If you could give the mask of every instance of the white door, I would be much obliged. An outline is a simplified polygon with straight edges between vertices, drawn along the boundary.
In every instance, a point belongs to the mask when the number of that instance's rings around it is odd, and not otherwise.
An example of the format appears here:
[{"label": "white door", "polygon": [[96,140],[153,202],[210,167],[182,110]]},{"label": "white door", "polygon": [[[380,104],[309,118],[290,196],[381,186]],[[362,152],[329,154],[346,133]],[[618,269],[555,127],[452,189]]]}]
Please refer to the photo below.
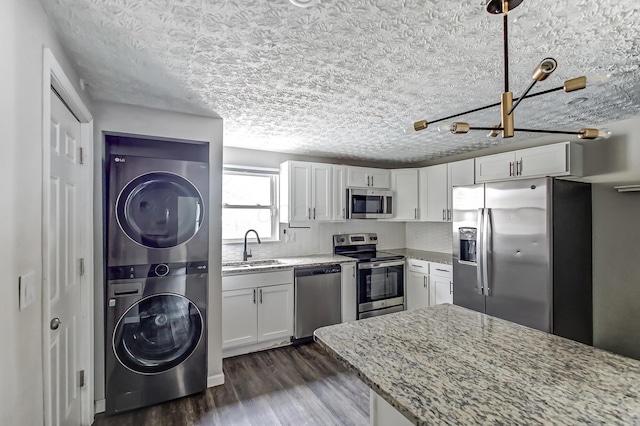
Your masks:
[{"label": "white door", "polygon": [[522,150],[516,152],[516,176],[527,177],[552,176],[566,174],[569,170],[568,158],[567,151],[570,144],[567,143],[563,144],[555,144]]},{"label": "white door", "polygon": [[429,296],[430,298],[428,276],[424,274],[415,272],[409,272],[407,280],[407,310],[411,310],[420,308],[430,306]]},{"label": "white door", "polygon": [[369,169],[360,167],[348,167],[348,187],[366,187],[370,186]]},{"label": "white door", "polygon": [[451,279],[432,275],[430,277],[432,300],[432,305],[447,303],[453,304],[453,284]]},{"label": "white door", "polygon": [[509,152],[502,154],[498,154],[475,158],[475,175],[476,173],[475,183],[481,183],[495,181],[500,181],[509,179],[513,176],[515,176],[515,152]]},{"label": "white door", "polygon": [[266,341],[281,338],[289,338],[293,335],[294,313],[294,288],[293,284],[280,285],[258,288],[258,295],[259,299],[258,310],[258,341]]},{"label": "white door", "polygon": [[346,167],[342,166],[333,166],[333,221],[337,221],[341,222],[346,220]]},{"label": "white door", "polygon": [[400,169],[391,171],[391,188],[394,192],[393,199],[393,218],[397,220],[418,220],[418,169]]},{"label": "white door", "polygon": [[453,187],[462,186],[474,185],[475,181],[475,163],[474,158],[462,161],[454,162],[448,164],[448,199],[449,217],[452,217],[452,201]]},{"label": "white door", "polygon": [[290,218],[291,222],[302,222],[311,220],[311,163],[291,162],[290,167],[290,184],[291,192],[289,201],[291,212]]},{"label": "white door", "polygon": [[369,173],[370,186],[375,188],[384,189],[389,189],[391,183],[390,178],[390,174],[389,170],[379,169],[369,169]]},{"label": "white door", "polygon": [[448,189],[447,184],[448,173],[447,164],[432,166],[426,168],[426,191],[422,189],[422,195],[426,194],[427,203],[426,206],[426,216],[424,219],[428,221],[447,221],[447,204],[448,200],[447,193]]},{"label": "white door", "polygon": [[312,164],[312,219],[318,221],[328,221],[332,220],[332,198],[333,194],[332,187],[332,166],[327,164]]},{"label": "white door", "polygon": [[81,357],[81,258],[83,253],[81,229],[85,219],[80,213],[80,208],[89,200],[82,200],[89,182],[83,182],[81,170],[81,125],[53,91],[51,97],[50,171],[49,182],[50,199],[49,206],[48,249],[48,270],[44,271],[47,288],[44,293],[47,298],[45,312],[50,313],[44,319],[44,328],[49,331],[49,347],[45,348],[50,366],[46,380],[49,413],[45,413],[47,423],[53,425],[81,425],[80,371]]},{"label": "white door", "polygon": [[222,348],[225,349],[233,347],[257,342],[257,289],[251,288],[249,289],[222,291]]}]

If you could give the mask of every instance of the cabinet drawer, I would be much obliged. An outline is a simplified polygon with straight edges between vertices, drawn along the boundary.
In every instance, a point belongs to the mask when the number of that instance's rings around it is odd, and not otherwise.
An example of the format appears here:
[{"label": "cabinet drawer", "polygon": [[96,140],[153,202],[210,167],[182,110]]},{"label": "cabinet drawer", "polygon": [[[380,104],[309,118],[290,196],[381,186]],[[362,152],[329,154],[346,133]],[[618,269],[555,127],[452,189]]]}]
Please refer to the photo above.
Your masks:
[{"label": "cabinet drawer", "polygon": [[430,275],[438,276],[451,279],[453,275],[452,265],[443,264],[439,263],[430,263]]},{"label": "cabinet drawer", "polygon": [[281,271],[248,273],[248,274],[226,276],[222,277],[222,291],[236,290],[259,287],[293,283],[293,268]]},{"label": "cabinet drawer", "polygon": [[411,258],[407,259],[407,265],[410,272],[416,272],[420,273],[425,274],[425,275],[429,273],[429,262],[417,259],[414,259]]}]

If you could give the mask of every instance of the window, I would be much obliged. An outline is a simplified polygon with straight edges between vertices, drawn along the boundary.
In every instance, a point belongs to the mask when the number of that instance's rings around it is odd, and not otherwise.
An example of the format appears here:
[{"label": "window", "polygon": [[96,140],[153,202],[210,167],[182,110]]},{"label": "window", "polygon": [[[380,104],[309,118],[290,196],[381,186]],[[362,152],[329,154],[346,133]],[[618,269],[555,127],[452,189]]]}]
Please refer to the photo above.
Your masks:
[{"label": "window", "polygon": [[278,240],[277,186],[278,171],[268,169],[248,168],[225,166],[223,171],[222,194],[223,207],[222,212],[222,238],[227,241],[242,240],[247,230],[255,229],[262,240]]}]

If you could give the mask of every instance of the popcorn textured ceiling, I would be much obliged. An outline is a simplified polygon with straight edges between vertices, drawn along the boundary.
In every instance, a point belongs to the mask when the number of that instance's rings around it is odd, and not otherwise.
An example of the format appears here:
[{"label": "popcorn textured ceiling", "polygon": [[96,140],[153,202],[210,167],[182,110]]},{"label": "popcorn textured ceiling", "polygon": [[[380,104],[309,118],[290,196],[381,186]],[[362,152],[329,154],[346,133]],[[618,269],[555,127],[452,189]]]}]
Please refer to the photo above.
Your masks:
[{"label": "popcorn textured ceiling", "polygon": [[[285,0],[41,0],[94,99],[225,118],[225,145],[291,153],[399,163],[412,163],[508,142],[500,138],[488,139],[483,131],[453,136],[433,128],[409,135],[401,130],[420,118],[432,119],[499,101],[502,90],[502,17],[486,14],[483,0],[323,0],[319,5],[302,9]],[[636,0],[527,0],[510,14],[511,89],[516,97],[528,86],[534,66],[547,56],[557,58],[559,69],[533,92],[562,85],[564,80],[582,75],[611,75],[604,84],[569,94],[561,92],[525,101],[516,111],[516,127],[576,130],[640,114],[640,3]],[[499,107],[459,118],[479,127],[500,124]],[[518,132],[513,140],[532,137]],[[568,104],[578,98],[588,99]]]}]

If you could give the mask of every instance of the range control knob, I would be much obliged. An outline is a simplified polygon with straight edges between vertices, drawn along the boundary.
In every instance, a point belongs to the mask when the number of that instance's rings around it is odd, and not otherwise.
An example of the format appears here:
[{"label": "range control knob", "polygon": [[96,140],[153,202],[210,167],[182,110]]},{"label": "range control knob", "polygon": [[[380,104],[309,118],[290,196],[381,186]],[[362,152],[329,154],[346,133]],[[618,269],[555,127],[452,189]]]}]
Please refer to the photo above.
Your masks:
[{"label": "range control knob", "polygon": [[345,241],[345,239],[343,238],[338,238],[338,243],[344,243]]},{"label": "range control knob", "polygon": [[157,264],[159,265],[156,265],[154,272],[155,271],[156,276],[162,277],[167,276],[170,270],[169,266],[166,264]]}]

